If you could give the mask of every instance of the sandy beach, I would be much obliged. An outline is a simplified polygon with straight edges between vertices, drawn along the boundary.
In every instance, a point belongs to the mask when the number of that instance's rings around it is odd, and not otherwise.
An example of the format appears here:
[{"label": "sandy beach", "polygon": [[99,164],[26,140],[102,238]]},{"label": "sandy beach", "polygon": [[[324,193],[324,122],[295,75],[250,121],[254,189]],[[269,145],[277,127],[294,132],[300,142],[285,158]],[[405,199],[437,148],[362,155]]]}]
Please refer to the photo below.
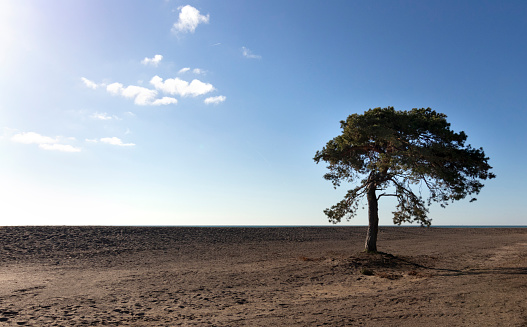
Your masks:
[{"label": "sandy beach", "polygon": [[381,254],[366,254],[362,252],[366,229],[362,227],[220,228],[151,227],[0,227],[0,325],[11,326],[376,326],[527,326],[527,228],[449,228],[381,227],[378,245]]}]

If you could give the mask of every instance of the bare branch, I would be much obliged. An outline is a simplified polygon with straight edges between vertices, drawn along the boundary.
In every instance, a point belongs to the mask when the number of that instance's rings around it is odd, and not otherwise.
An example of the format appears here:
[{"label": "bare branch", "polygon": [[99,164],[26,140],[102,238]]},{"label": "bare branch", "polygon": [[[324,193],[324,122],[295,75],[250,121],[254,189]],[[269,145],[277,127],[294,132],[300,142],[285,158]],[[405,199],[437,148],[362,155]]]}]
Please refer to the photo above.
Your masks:
[{"label": "bare branch", "polygon": [[377,198],[378,201],[381,197],[386,196],[393,196],[397,197],[399,195],[395,194],[389,194],[384,193],[380,194]]}]

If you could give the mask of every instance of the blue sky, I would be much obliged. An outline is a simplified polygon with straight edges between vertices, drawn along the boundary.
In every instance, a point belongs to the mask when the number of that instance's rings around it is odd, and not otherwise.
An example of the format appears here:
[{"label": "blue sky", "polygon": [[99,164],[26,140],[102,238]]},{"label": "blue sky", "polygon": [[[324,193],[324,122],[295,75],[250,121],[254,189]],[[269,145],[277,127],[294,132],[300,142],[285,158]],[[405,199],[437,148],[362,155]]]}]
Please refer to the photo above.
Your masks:
[{"label": "blue sky", "polygon": [[[328,225],[322,210],[339,201],[346,190],[346,184],[336,190],[322,178],[326,168],[313,162],[314,153],[340,132],[339,121],[370,108],[392,106],[401,110],[429,107],[446,114],[455,131],[465,130],[473,147],[483,147],[498,178],[487,182],[476,203],[458,202],[444,209],[432,207],[430,215],[436,225],[466,224],[526,225],[527,217],[524,203],[526,126],[527,110],[527,2],[519,1],[187,1],[7,0],[0,3],[0,225]],[[380,204],[380,224],[390,225],[394,203],[385,198]],[[367,225],[366,210],[347,224]]]}]

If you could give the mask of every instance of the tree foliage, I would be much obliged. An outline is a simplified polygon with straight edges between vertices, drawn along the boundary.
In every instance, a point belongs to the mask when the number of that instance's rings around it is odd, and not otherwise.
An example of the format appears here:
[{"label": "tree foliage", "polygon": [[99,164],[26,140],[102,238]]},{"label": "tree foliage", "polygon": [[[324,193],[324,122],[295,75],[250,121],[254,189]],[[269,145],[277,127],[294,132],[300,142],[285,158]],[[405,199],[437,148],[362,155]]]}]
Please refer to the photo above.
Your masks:
[{"label": "tree foliage", "polygon": [[435,201],[443,207],[454,201],[478,194],[483,186],[481,181],[495,177],[482,148],[477,149],[465,144],[468,136],[463,132],[456,133],[451,130],[445,115],[429,108],[414,109],[407,111],[397,111],[392,107],[371,109],[361,114],[352,114],[345,121],[341,121],[342,134],[329,141],[321,151],[317,151],[314,159],[316,163],[323,161],[327,163],[329,172],[323,177],[332,182],[335,188],[343,182],[355,183],[356,187],[349,190],[342,201],[324,211],[331,222],[337,223],[344,219],[349,219],[356,215],[360,200],[370,190],[383,192],[377,196],[376,201],[383,196],[396,196],[398,203],[393,218],[395,224],[417,222],[428,227],[432,221],[427,217],[428,207]]}]

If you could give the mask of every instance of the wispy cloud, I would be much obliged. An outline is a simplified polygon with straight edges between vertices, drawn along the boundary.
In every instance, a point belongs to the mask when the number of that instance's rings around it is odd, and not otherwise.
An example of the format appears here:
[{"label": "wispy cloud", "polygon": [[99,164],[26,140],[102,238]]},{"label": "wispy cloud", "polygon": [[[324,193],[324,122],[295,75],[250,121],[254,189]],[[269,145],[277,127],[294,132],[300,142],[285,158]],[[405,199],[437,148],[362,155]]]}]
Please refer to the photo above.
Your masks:
[{"label": "wispy cloud", "polygon": [[157,67],[159,63],[160,63],[164,56],[157,54],[152,58],[145,57],[141,62],[142,64],[147,65],[151,64],[149,65],[155,66]]},{"label": "wispy cloud", "polygon": [[98,86],[99,85],[94,82],[84,77],[81,77],[81,79],[85,85],[87,87],[95,90],[95,88],[96,90]]},{"label": "wispy cloud", "polygon": [[19,133],[12,136],[11,139],[13,142],[25,144],[37,144],[41,149],[48,150],[66,152],[80,152],[82,149],[65,144],[59,144],[59,138],[57,137],[53,138],[46,136],[33,132],[26,132],[24,133]]},{"label": "wispy cloud", "polygon": [[199,24],[204,23],[209,23],[209,17],[208,13],[206,16],[200,14],[199,10],[189,5],[185,5],[187,6],[180,7],[179,20],[172,26],[172,31],[176,33],[184,33],[188,32],[193,33]]},{"label": "wispy cloud", "polygon": [[180,69],[178,73],[181,74],[185,73],[191,70],[189,67],[185,67],[185,68]]},{"label": "wispy cloud", "polygon": [[56,143],[58,142],[57,138],[53,138],[41,135],[37,133],[33,132],[24,132],[26,133],[21,133],[13,135],[11,139],[11,140],[18,143],[29,144],[51,144]]},{"label": "wispy cloud", "polygon": [[206,73],[206,71],[202,69],[198,68],[191,69],[190,67],[186,67],[181,69],[178,71],[178,74],[183,74],[187,72],[192,71],[192,73],[199,75],[205,75]]},{"label": "wispy cloud", "polygon": [[116,137],[109,137],[105,138],[101,138],[100,141],[100,142],[112,145],[121,146],[135,146],[135,144],[133,143],[123,143],[122,140]]},{"label": "wispy cloud", "polygon": [[70,145],[60,144],[40,144],[39,147],[45,150],[59,151],[64,152],[81,152],[81,149],[79,148],[74,147]]},{"label": "wispy cloud", "polygon": [[210,97],[206,98],[204,101],[205,104],[218,104],[224,102],[226,99],[226,97],[221,95],[220,96]]},{"label": "wispy cloud", "polygon": [[251,50],[245,47],[242,47],[242,53],[244,57],[251,59],[260,59],[263,58],[259,55],[253,54]]},{"label": "wispy cloud", "polygon": [[160,77],[156,75],[152,78],[150,82],[156,89],[168,94],[175,95],[187,96],[191,96],[195,97],[197,96],[206,94],[214,90],[214,88],[212,84],[202,82],[196,79],[192,80],[190,83],[186,81],[182,80],[178,78],[170,79],[166,79],[165,81]]},{"label": "wispy cloud", "polygon": [[115,115],[111,116],[106,113],[99,113],[97,112],[93,114],[90,117],[94,119],[101,120],[110,120],[115,119],[113,120],[118,120],[120,119],[116,116]]}]

